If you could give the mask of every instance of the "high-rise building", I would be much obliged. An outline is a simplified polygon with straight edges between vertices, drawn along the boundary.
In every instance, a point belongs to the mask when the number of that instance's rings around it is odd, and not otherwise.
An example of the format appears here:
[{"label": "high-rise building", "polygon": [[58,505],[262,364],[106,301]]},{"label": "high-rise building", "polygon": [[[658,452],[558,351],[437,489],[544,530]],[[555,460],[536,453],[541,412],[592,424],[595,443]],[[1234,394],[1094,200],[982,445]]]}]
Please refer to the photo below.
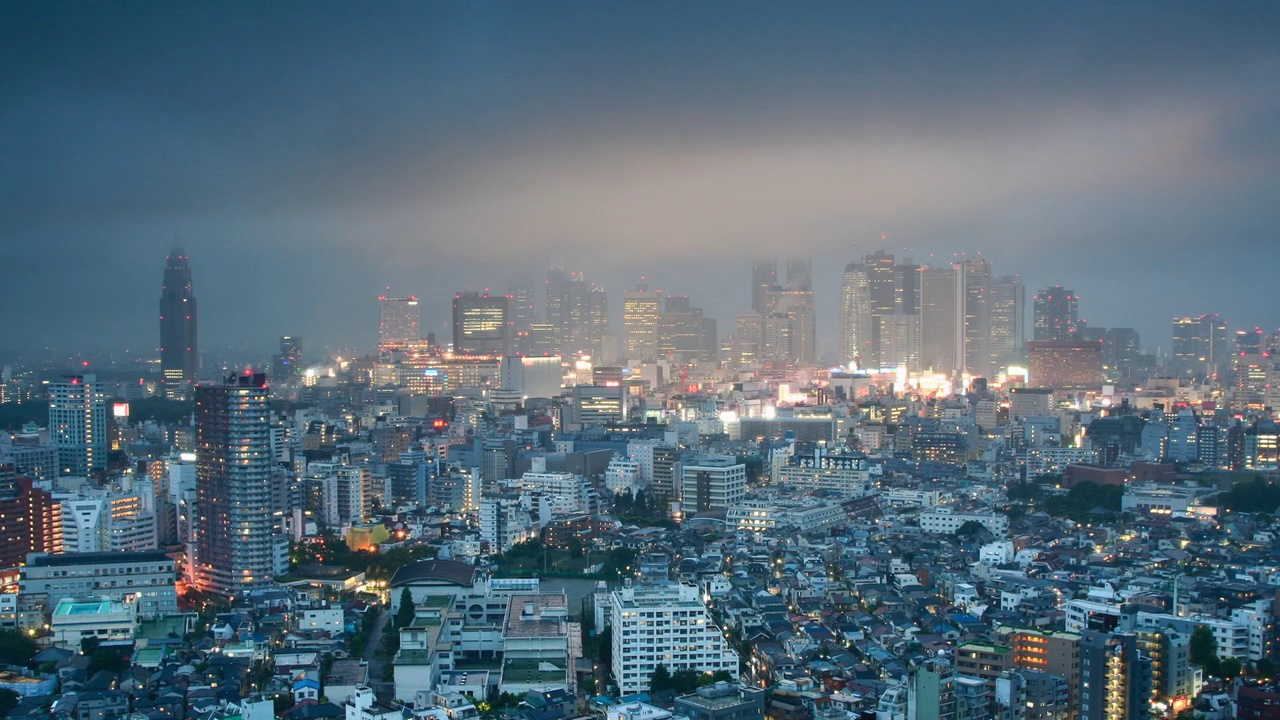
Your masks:
[{"label": "high-rise building", "polygon": [[1078,298],[1073,291],[1062,286],[1052,286],[1037,293],[1034,299],[1033,324],[1033,340],[1065,341],[1075,339],[1078,321]]},{"label": "high-rise building", "polygon": [[730,456],[705,456],[683,466],[681,499],[686,512],[697,512],[716,509],[726,509],[741,502],[746,497],[746,466]]},{"label": "high-rise building", "polygon": [[642,279],[635,290],[625,293],[623,317],[625,337],[625,353],[628,360],[634,362],[652,360],[658,357],[659,326],[661,311],[661,291],[650,291]]},{"label": "high-rise building", "polygon": [[778,286],[777,265],[776,260],[759,260],[753,264],[752,275],[752,300],[751,309],[763,315],[768,313],[768,294]]},{"label": "high-rise building", "polygon": [[514,326],[510,310],[511,298],[504,296],[492,296],[486,293],[468,291],[455,294],[453,301],[453,350],[456,355],[485,355],[504,356],[513,354]]},{"label": "high-rise building", "polygon": [[1105,333],[1103,343],[1103,364],[1104,372],[1111,380],[1132,379],[1140,360],[1141,350],[1139,333],[1131,328],[1109,328]]},{"label": "high-rise building", "polygon": [[816,361],[816,312],[813,291],[788,287],[774,290],[768,294],[768,316],[785,320],[789,339],[786,355],[788,359],[801,365],[813,365]]},{"label": "high-rise building", "polygon": [[612,630],[612,667],[621,695],[630,695],[648,690],[650,679],[659,664],[673,674],[682,670],[691,670],[697,673],[713,673],[722,670],[737,674],[739,659],[709,615],[697,587],[669,582],[622,588],[610,593],[610,626]]},{"label": "high-rise building", "polygon": [[194,583],[203,591],[223,596],[238,596],[251,589],[270,585],[273,578],[287,569],[287,538],[278,533],[273,521],[271,483],[273,463],[270,444],[269,391],[264,373],[229,375],[222,383],[197,385],[195,395],[196,461],[198,516]]},{"label": "high-rise building", "polygon": [[1230,369],[1226,365],[1232,350],[1231,346],[1234,336],[1229,332],[1225,321],[1218,314],[1206,314],[1198,317],[1175,318],[1172,325],[1172,353],[1174,363],[1179,370],[1200,373]]},{"label": "high-rise building", "polygon": [[1149,720],[1153,675],[1151,660],[1141,654],[1137,636],[1130,634],[1111,634],[1089,630],[1084,630],[1080,641],[1079,720]]},{"label": "high-rise building", "polygon": [[381,352],[386,354],[417,343],[420,339],[420,311],[418,298],[411,296],[401,297],[379,296],[379,347]]},{"label": "high-rise building", "polygon": [[704,349],[703,313],[701,308],[692,306],[689,297],[685,295],[678,296],[672,295],[664,298],[664,308],[658,319],[657,352],[659,357],[672,358],[678,362],[687,362],[703,355]]},{"label": "high-rise building", "polygon": [[1097,342],[1052,341],[1031,341],[1028,345],[1028,386],[1036,388],[1045,388],[1057,390],[1099,390],[1102,383],[1102,344]]},{"label": "high-rise building", "polygon": [[279,342],[279,352],[273,359],[272,379],[276,381],[284,382],[301,375],[303,371],[303,361],[302,338],[294,336],[281,336]]},{"label": "high-rise building", "polygon": [[870,290],[870,278],[865,266],[851,262],[846,268],[843,279],[841,297],[840,332],[840,362],[848,367],[864,367],[871,363],[872,335],[871,325],[872,321]]},{"label": "high-rise building", "polygon": [[786,287],[793,290],[808,291],[813,291],[812,274],[812,259],[804,256],[793,256],[787,259],[786,272]]},{"label": "high-rise building", "polygon": [[1014,274],[997,278],[992,282],[988,300],[990,305],[990,342],[989,347],[992,365],[997,371],[1005,369],[1019,359],[1025,343],[1025,289],[1019,277]]},{"label": "high-rise building", "polygon": [[93,374],[69,376],[48,384],[49,414],[49,426],[52,442],[58,452],[59,474],[85,477],[96,470],[104,470],[107,465],[110,433],[105,386],[99,383]]},{"label": "high-rise building", "polygon": [[967,259],[955,265],[962,285],[963,319],[961,334],[963,345],[963,371],[973,376],[992,377],[995,369],[991,351],[991,309],[990,294],[993,277],[991,264],[984,259]]},{"label": "high-rise building", "polygon": [[952,267],[926,267],[920,269],[920,296],[921,366],[939,373],[954,375],[961,366],[963,358],[963,336],[961,332],[964,318],[963,299],[959,273]]},{"label": "high-rise building", "polygon": [[609,331],[607,294],[603,286],[587,282],[582,272],[569,273],[557,268],[548,271],[546,285],[545,321],[554,327],[558,353],[567,356],[589,355],[598,361],[603,355],[605,338]]},{"label": "high-rise building", "polygon": [[188,257],[182,249],[175,249],[167,256],[160,302],[160,334],[161,370],[166,395],[176,398],[190,397],[190,389],[197,379],[199,368],[196,298],[192,288],[192,275]]}]

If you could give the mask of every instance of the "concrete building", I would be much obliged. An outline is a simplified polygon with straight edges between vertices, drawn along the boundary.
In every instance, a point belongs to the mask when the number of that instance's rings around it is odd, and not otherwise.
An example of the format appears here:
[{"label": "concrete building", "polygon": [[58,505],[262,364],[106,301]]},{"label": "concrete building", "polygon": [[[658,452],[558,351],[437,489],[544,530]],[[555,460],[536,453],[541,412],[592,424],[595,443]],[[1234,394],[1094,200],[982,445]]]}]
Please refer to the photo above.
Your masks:
[{"label": "concrete building", "polygon": [[967,522],[973,521],[982,525],[999,539],[1008,535],[1008,517],[1001,513],[975,513],[957,512],[948,507],[937,507],[921,514],[919,519],[920,527],[923,531],[936,534],[953,534]]},{"label": "concrete building", "polygon": [[779,484],[791,486],[802,492],[821,490],[836,493],[844,497],[856,498],[871,494],[874,490],[874,484],[871,479],[866,457],[860,454],[837,455],[828,452],[823,448],[818,448],[811,454],[793,454],[779,469],[777,480]]},{"label": "concrete building", "polygon": [[613,628],[612,651],[615,680],[623,696],[648,691],[650,678],[658,665],[663,665],[672,673],[684,669],[707,673],[725,670],[735,674],[738,670],[738,655],[730,648],[721,631],[712,621],[696,586],[671,583],[663,583],[638,587],[625,587],[611,593],[610,624]]},{"label": "concrete building", "polygon": [[746,465],[729,456],[704,456],[682,466],[681,502],[685,512],[696,512],[713,509],[726,509],[739,503],[746,496]]},{"label": "concrete building", "polygon": [[175,561],[163,552],[106,552],[55,554],[31,554],[21,572],[21,596],[54,609],[62,600],[80,600],[103,597],[111,601],[122,602],[131,595],[135,600],[139,617],[153,617],[178,612]]},{"label": "concrete building", "polygon": [[502,629],[503,657],[500,691],[523,695],[531,690],[566,689],[570,687],[573,670],[573,654],[570,647],[580,647],[580,637],[574,638],[575,633],[580,633],[579,624],[569,622],[567,596],[563,593],[541,593],[537,594],[515,594],[510,596]]},{"label": "concrete building", "polygon": [[54,645],[79,651],[83,639],[95,638],[105,643],[117,641],[130,642],[134,639],[138,622],[137,606],[130,598],[122,601],[82,599],[78,600],[64,599],[58,603],[51,614],[50,627]]},{"label": "concrete building", "polygon": [[1028,383],[1031,387],[1067,391],[1100,391],[1102,383],[1102,346],[1100,342],[1054,341],[1030,341],[1028,345]]},{"label": "concrete building", "polygon": [[270,446],[269,391],[264,373],[229,375],[223,382],[197,385],[195,395],[197,502],[198,511],[195,571],[195,584],[202,590],[225,596],[240,596],[249,590],[270,586],[274,578],[288,571],[288,539],[273,523],[271,483],[273,463]]},{"label": "concrete building", "polygon": [[690,720],[761,720],[765,714],[765,701],[768,691],[764,689],[738,685],[737,683],[719,682],[698,689],[695,693],[676,698],[674,708],[677,715],[686,717]]}]

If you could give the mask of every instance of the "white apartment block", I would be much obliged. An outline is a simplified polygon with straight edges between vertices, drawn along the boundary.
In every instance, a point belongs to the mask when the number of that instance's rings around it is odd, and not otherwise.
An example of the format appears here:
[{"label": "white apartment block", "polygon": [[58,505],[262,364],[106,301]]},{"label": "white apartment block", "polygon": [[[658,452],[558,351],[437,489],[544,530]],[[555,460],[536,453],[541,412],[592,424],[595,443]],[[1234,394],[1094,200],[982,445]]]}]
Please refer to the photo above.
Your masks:
[{"label": "white apartment block", "polygon": [[938,507],[921,514],[919,518],[920,528],[925,532],[937,534],[953,534],[968,521],[978,522],[998,538],[1007,537],[1009,521],[1006,515],[999,513],[969,513],[957,512],[951,508],[945,507]]},{"label": "white apartment block", "polygon": [[615,678],[622,696],[648,691],[651,674],[660,663],[673,673],[686,668],[702,673],[724,670],[736,674],[738,670],[738,656],[728,645],[720,629],[712,622],[695,586],[671,583],[633,587],[625,587],[611,593],[610,623],[613,629],[612,655]]},{"label": "white apartment block", "polygon": [[741,502],[746,497],[746,466],[730,456],[704,456],[684,465],[681,472],[682,501],[685,512],[690,513],[714,509],[727,509]]},{"label": "white apartment block", "polygon": [[[1266,607],[1266,601],[1262,601],[1251,608],[1234,609],[1230,620],[1202,614],[1180,615],[1139,611],[1137,615],[1137,626],[1146,629],[1158,629],[1169,628],[1189,636],[1198,626],[1208,627],[1214,635],[1218,655],[1223,658],[1234,658],[1243,662],[1260,660],[1265,656],[1265,628],[1272,622]],[[1089,626],[1090,617],[1097,615],[1119,617],[1122,611],[1119,605],[1074,598],[1064,603],[1065,627],[1068,632],[1079,632]]]},{"label": "white apartment block", "polygon": [[1056,447],[1042,446],[1028,449],[1022,458],[1025,465],[1028,477],[1045,474],[1054,474],[1061,473],[1067,466],[1073,464],[1096,464],[1099,458],[1098,451],[1090,448]]},{"label": "white apartment block", "polygon": [[791,486],[802,492],[822,490],[840,494],[846,497],[861,497],[871,494],[874,489],[866,459],[860,456],[834,455],[816,453],[812,455],[797,455],[792,458],[791,462],[780,467],[777,474],[777,483]]},{"label": "white apartment block", "polygon": [[610,461],[606,469],[605,476],[606,486],[616,494],[629,493],[634,494],[644,487],[642,483],[640,464],[632,458],[615,455]]},{"label": "white apartment block", "polygon": [[574,514],[586,511],[588,504],[588,491],[590,487],[585,478],[566,472],[539,472],[532,471],[524,473],[521,479],[521,488],[528,491],[539,491],[550,498],[554,515]]},{"label": "white apartment block", "polygon": [[930,508],[940,504],[942,497],[942,490],[916,490],[901,488],[893,488],[882,492],[881,496],[884,503],[892,507],[917,507]]},{"label": "white apartment block", "polygon": [[506,552],[515,544],[536,538],[541,526],[533,520],[529,511],[521,507],[520,501],[511,499],[490,499],[481,501],[479,509],[480,540],[488,545],[488,551],[493,554]]}]

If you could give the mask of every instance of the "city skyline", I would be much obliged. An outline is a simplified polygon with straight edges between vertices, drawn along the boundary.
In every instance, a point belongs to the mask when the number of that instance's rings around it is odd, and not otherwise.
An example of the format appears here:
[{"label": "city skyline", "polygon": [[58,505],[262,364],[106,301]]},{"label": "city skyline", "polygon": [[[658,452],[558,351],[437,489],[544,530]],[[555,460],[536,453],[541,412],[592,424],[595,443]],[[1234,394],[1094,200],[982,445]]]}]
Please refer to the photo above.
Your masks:
[{"label": "city skyline", "polygon": [[[879,248],[923,262],[979,251],[1033,290],[1057,284],[1074,288],[1090,324],[1135,326],[1153,347],[1166,345],[1170,317],[1215,312],[1244,327],[1280,325],[1255,299],[1276,269],[1267,254],[1275,224],[1273,140],[1276,7],[1244,3],[1204,10],[1194,5],[1034,7],[862,9],[818,4],[780,14],[767,5],[740,5],[729,24],[715,7],[580,5],[560,18],[528,7],[407,6],[363,14],[325,5],[300,18],[282,8],[239,24],[248,8],[85,9],[74,17],[37,4],[5,6],[8,68],[0,128],[25,142],[5,150],[3,264],[25,269],[0,290],[0,303],[28,308],[14,317],[14,346],[153,347],[154,325],[137,319],[154,301],[155,258],[179,240],[197,263],[207,346],[270,347],[281,333],[309,337],[314,346],[371,346],[367,305],[350,301],[387,286],[425,298],[430,330],[447,331],[452,292],[489,287],[510,274],[574,265],[620,296],[641,275],[671,293],[704,293],[703,307],[724,326],[749,302],[741,279],[758,253],[812,255],[822,347],[834,349],[841,268]],[[73,306],[49,287],[112,300]],[[237,63],[215,61],[226,41],[239,47]]]}]

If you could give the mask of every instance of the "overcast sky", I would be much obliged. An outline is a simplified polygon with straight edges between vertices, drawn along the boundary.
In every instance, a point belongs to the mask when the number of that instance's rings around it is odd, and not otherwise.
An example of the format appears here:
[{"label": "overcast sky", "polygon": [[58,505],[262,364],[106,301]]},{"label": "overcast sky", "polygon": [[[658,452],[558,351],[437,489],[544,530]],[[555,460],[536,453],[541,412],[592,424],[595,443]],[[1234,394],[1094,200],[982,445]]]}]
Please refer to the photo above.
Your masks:
[{"label": "overcast sky", "polygon": [[750,261],[758,253],[811,253],[815,262],[821,336],[832,347],[843,265],[878,248],[936,263],[979,251],[1002,273],[1021,273],[1029,289],[1064,283],[1082,294],[1081,315],[1095,325],[1138,327],[1147,348],[1168,347],[1171,316],[1220,311],[1234,327],[1280,324],[1280,2],[968,3],[546,2],[0,3],[0,300],[5,319],[0,351],[53,344],[61,349],[152,348],[158,343],[157,307],[165,252],[179,240],[192,258],[203,346],[267,347],[281,334],[303,335],[311,346],[371,348],[376,339],[376,297],[385,287],[423,297],[428,330],[446,331],[450,298],[457,289],[505,288],[514,276],[538,285],[552,262],[606,284],[619,321],[622,295],[642,273],[663,290],[689,294],[729,331],[734,314],[748,306]]}]

